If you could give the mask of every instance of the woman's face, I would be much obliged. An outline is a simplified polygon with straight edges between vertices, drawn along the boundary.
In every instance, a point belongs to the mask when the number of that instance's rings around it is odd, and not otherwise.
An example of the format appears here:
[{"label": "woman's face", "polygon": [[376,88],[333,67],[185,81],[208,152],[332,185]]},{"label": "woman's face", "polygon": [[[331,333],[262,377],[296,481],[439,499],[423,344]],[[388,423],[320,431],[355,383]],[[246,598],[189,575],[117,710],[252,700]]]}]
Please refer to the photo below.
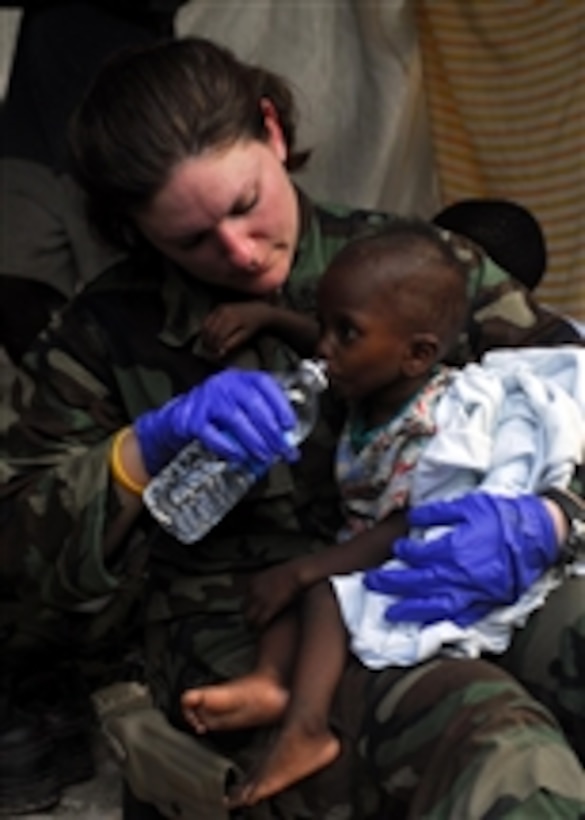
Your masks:
[{"label": "woman's face", "polygon": [[268,135],[267,141],[243,140],[221,149],[214,149],[184,160],[175,167],[166,183],[147,206],[135,215],[136,226],[153,245],[195,278],[259,296],[277,291],[287,279],[297,245],[299,226],[298,198],[284,165],[287,150],[278,122],[269,112],[265,118]]}]

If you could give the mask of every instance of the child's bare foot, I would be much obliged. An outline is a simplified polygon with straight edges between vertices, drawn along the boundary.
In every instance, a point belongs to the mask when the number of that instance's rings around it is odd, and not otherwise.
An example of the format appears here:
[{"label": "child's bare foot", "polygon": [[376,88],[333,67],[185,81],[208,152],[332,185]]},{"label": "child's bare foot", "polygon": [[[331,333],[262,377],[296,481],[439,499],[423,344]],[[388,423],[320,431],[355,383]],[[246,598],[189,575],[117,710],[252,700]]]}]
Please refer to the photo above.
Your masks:
[{"label": "child's bare foot", "polygon": [[253,673],[236,680],[212,686],[186,690],[181,697],[181,703],[185,719],[199,734],[209,731],[224,731],[245,728],[273,723],[281,717],[288,703],[289,694],[277,681],[270,677]]},{"label": "child's bare foot", "polygon": [[334,761],[340,751],[340,743],[337,737],[328,730],[315,734],[309,734],[300,728],[295,726],[283,730],[277,737],[274,745],[256,771],[247,778],[243,784],[234,788],[226,799],[226,804],[229,809],[245,806],[251,806],[287,788],[294,783],[324,768]]}]

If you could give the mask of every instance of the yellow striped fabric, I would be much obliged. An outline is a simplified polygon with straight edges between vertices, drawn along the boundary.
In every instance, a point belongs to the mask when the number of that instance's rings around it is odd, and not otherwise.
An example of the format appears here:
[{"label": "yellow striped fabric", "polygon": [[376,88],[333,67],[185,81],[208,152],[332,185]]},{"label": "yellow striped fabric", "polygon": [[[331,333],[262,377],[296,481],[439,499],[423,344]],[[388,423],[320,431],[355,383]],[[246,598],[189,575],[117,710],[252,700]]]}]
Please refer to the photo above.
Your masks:
[{"label": "yellow striped fabric", "polygon": [[512,199],[529,208],[540,221],[548,241],[549,269],[537,292],[540,300],[585,322],[585,0],[415,0],[416,16],[442,201],[445,205],[462,198],[492,196]]}]

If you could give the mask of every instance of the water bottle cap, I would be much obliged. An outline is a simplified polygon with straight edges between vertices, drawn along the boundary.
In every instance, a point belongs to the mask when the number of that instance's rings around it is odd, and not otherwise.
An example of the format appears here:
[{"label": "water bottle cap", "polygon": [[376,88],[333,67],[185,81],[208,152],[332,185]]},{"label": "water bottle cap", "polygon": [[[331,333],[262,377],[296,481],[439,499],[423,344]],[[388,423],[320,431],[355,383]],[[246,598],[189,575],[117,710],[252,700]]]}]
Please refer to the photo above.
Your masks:
[{"label": "water bottle cap", "polygon": [[327,370],[327,365],[325,361],[320,359],[305,359],[300,361],[299,368],[302,376],[308,376],[311,380],[317,390],[322,391],[326,389],[328,385]]}]

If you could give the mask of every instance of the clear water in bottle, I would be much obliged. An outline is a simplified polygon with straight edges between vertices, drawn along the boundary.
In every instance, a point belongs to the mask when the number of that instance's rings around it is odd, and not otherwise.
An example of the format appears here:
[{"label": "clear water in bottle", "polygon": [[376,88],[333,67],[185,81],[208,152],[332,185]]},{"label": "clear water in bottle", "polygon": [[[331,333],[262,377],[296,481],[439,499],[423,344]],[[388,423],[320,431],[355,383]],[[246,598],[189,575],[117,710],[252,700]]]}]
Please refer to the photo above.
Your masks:
[{"label": "clear water in bottle", "polygon": [[[211,530],[241,499],[265,470],[249,462],[245,464],[230,463],[208,450],[197,440],[192,441],[149,483],[143,494],[143,499],[150,512],[160,525],[183,543],[195,543]],[[297,415],[297,425],[288,434],[290,443],[297,445],[308,436],[317,420],[319,395],[327,386],[325,362],[307,359],[301,361],[295,372],[276,375]]]}]

